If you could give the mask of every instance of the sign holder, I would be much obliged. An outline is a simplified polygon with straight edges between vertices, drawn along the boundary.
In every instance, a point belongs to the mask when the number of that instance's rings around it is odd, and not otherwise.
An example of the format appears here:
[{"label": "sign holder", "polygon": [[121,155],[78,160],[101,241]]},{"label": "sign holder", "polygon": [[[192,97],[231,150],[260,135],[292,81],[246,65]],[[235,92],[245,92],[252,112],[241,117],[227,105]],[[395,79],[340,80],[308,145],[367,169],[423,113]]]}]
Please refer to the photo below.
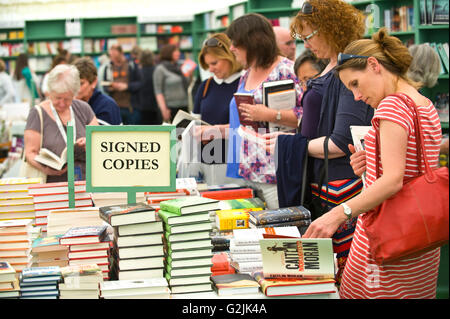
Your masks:
[{"label": "sign holder", "polygon": [[[136,192],[157,191],[176,191],[176,127],[172,125],[112,125],[110,126],[86,126],[86,191],[91,192],[127,192],[127,204],[136,204]],[[93,170],[97,160],[100,148],[95,139],[95,135],[107,138],[122,138],[121,144],[124,145],[132,140],[134,136],[146,137],[144,143],[150,141],[156,136],[163,136],[164,140],[169,142],[160,150],[168,157],[169,163],[159,163],[170,169],[164,176],[169,180],[169,184],[158,185],[158,177],[152,178],[147,178],[144,182],[137,185],[122,185],[127,183],[128,176],[120,180],[122,186],[112,185],[110,181],[105,178],[105,181],[101,180],[103,177],[96,177],[95,181],[93,180],[95,176]],[[130,170],[130,176],[142,176],[143,172]],[[136,154],[133,153],[128,154],[124,153],[127,157],[122,160],[124,161]]]}]

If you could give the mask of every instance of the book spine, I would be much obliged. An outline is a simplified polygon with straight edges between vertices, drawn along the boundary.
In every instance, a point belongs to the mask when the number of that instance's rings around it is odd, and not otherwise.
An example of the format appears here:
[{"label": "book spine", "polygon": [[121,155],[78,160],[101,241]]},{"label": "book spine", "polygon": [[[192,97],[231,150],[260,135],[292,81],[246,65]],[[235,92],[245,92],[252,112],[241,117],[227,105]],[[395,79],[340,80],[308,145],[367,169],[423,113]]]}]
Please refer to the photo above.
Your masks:
[{"label": "book spine", "polygon": [[257,225],[264,225],[274,223],[286,222],[293,221],[302,220],[306,220],[311,218],[311,213],[307,210],[300,209],[294,208],[285,208],[283,209],[279,209],[271,211],[250,212],[250,221]]},{"label": "book spine", "polygon": [[249,227],[252,228],[256,228],[279,227],[294,226],[301,227],[308,226],[311,224],[311,220],[309,219],[305,219],[303,220],[299,220],[284,222],[275,223],[260,225],[256,225],[250,221],[249,223]]}]

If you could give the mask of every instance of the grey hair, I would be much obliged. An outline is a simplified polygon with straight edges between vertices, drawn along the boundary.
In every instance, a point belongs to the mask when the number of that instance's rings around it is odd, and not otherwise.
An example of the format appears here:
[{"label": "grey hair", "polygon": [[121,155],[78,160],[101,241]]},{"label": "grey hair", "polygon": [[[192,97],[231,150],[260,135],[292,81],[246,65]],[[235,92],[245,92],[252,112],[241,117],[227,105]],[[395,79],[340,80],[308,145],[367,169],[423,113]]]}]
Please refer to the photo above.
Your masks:
[{"label": "grey hair", "polygon": [[50,72],[48,76],[48,91],[51,93],[64,93],[71,92],[75,97],[80,89],[80,77],[78,69],[74,65],[66,64],[61,64],[54,67]]},{"label": "grey hair", "polygon": [[413,59],[407,73],[408,77],[413,80],[417,82],[421,83],[422,86],[431,88],[436,85],[440,72],[441,65],[440,64],[440,58],[438,54],[432,47],[427,44],[421,44],[419,45],[413,45],[409,47],[409,51],[413,58]]}]

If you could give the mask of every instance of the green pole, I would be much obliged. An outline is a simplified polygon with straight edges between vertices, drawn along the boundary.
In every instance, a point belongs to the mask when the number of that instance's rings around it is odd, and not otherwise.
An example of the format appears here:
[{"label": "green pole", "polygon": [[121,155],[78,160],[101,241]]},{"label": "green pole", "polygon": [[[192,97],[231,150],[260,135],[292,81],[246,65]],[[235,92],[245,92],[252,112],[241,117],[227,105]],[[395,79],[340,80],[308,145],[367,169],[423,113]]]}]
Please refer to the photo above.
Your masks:
[{"label": "green pole", "polygon": [[68,180],[68,186],[69,204],[69,208],[75,208],[75,200],[74,177],[74,148],[73,125],[70,120],[67,124],[67,164],[68,168],[67,172]]}]

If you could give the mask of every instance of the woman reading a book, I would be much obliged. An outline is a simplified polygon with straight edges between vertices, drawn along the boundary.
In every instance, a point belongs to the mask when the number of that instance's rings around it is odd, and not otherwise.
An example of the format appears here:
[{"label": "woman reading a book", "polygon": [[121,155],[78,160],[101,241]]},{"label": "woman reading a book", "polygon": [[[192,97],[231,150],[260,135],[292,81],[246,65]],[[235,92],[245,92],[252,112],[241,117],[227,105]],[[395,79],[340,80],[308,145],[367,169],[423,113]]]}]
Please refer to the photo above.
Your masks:
[{"label": "woman reading a book", "polygon": [[[372,121],[372,127],[365,138],[367,167],[366,174],[367,188],[359,195],[334,208],[312,223],[306,233],[305,237],[329,237],[349,216],[359,218],[349,256],[344,272],[340,292],[341,298],[435,298],[440,256],[440,248],[434,249],[416,257],[404,258],[392,264],[376,265],[370,251],[370,242],[367,237],[365,223],[366,217],[374,212],[370,211],[401,190],[405,181],[419,174],[420,166],[424,167],[424,158],[418,166],[416,158],[419,147],[416,143],[414,118],[418,117],[423,136],[426,159],[432,167],[437,167],[442,132],[438,115],[431,101],[417,91],[418,84],[408,78],[407,71],[412,59],[408,50],[398,38],[388,35],[384,27],[369,39],[355,41],[346,48],[338,63],[337,71],[341,80],[352,92],[356,100],[364,100],[377,110]],[[379,138],[380,156],[375,155],[375,141]],[[408,106],[413,103],[417,105],[417,114]],[[382,175],[377,178],[377,167],[382,167]]]},{"label": "woman reading a book", "polygon": [[[241,103],[238,110],[235,97],[230,102],[230,124],[227,169],[227,176],[233,178],[243,178],[247,185],[257,190],[259,197],[264,200],[269,208],[278,208],[278,203],[274,157],[265,151],[265,145],[258,142],[250,141],[249,136],[257,136],[256,133],[266,133],[267,124],[260,121],[267,121],[295,128],[301,113],[300,104],[302,93],[298,80],[293,70],[293,61],[281,56],[276,41],[274,32],[270,21],[262,15],[251,13],[235,19],[227,29],[227,33],[231,40],[231,50],[237,59],[246,69],[245,74],[241,77],[237,92],[251,94],[254,100],[254,104]],[[290,80],[294,83],[295,103],[290,108],[279,111],[269,108],[262,104],[263,96],[263,83],[277,81],[280,80]],[[243,121],[253,121],[258,132],[249,126],[245,127],[241,125],[239,113]],[[251,131],[241,139],[238,132],[244,132],[246,129]]]},{"label": "woman reading a book", "polygon": [[227,130],[229,127],[229,103],[237,89],[242,72],[242,65],[236,61],[236,58],[230,50],[231,41],[225,33],[216,33],[209,37],[204,43],[198,58],[201,68],[208,70],[214,75],[201,83],[194,98],[194,106],[193,113],[198,115],[200,119],[212,125],[209,126],[205,125],[199,126],[199,130],[198,134],[202,142],[202,151],[200,171],[208,185],[215,185],[226,184],[226,168]]},{"label": "woman reading a book", "polygon": [[[293,149],[292,156],[303,159],[305,154],[298,154],[299,150],[291,148],[292,140],[305,139],[309,141],[307,146],[308,164],[307,170],[308,176],[304,183],[305,200],[303,204],[311,210],[313,220],[318,218],[325,212],[347,199],[357,195],[361,190],[363,185],[361,179],[355,175],[350,165],[348,144],[352,144],[350,125],[368,126],[373,115],[373,109],[362,101],[355,101],[352,94],[334,74],[338,55],[350,42],[362,38],[365,28],[363,15],[355,7],[341,0],[310,0],[304,2],[291,27],[292,33],[304,42],[305,48],[311,50],[318,58],[330,60],[328,64],[318,77],[308,81],[307,88],[302,99],[303,115],[300,125],[299,134],[278,138],[278,153],[281,154],[288,149]],[[339,269],[335,280],[339,284],[351,243],[356,223],[356,218],[347,221],[332,234],[334,251],[337,255]],[[289,183],[284,189],[292,188],[292,184],[302,192],[301,173],[297,176],[301,183],[293,184],[291,176],[280,177],[279,184]],[[272,150],[277,139],[272,137]],[[279,162],[287,160],[278,157]],[[328,179],[326,175],[326,168],[328,168]],[[328,166],[325,160],[327,156]]]},{"label": "woman reading a book", "polygon": [[49,74],[48,82],[49,98],[31,109],[28,116],[24,134],[25,150],[25,157],[27,162],[43,172],[47,175],[47,182],[52,182],[67,181],[67,165],[58,170],[42,164],[34,159],[40,152],[43,147],[60,157],[64,152],[67,146],[67,123],[71,120],[73,124],[74,140],[74,154],[75,180],[85,180],[85,139],[86,125],[98,125],[97,118],[88,103],[74,99],[80,88],[80,77],[76,66],[63,64],[55,67]]}]

